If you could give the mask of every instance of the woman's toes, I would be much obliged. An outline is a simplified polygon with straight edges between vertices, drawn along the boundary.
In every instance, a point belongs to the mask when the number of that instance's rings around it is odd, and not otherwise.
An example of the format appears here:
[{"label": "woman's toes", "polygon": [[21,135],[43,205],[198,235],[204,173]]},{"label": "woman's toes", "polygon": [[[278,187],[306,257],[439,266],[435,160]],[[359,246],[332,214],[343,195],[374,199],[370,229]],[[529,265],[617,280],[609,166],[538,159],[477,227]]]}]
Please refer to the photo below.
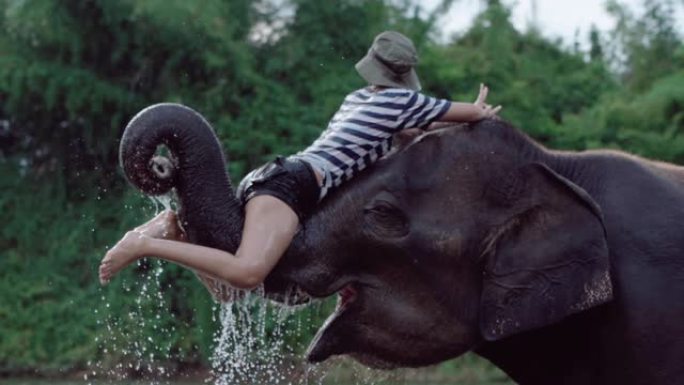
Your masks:
[{"label": "woman's toes", "polygon": [[134,231],[129,231],[124,236],[115,246],[108,251],[102,260],[98,269],[100,280],[102,284],[108,283],[114,275],[115,275],[122,269],[127,266],[135,260],[143,241],[146,237]]},{"label": "woman's toes", "polygon": [[101,285],[105,285],[109,280],[109,276],[108,272],[102,271],[100,271],[99,276],[99,278]]},{"label": "woman's toes", "polygon": [[111,278],[112,272],[112,255],[108,252],[106,256],[102,260],[98,270],[99,279],[101,284],[104,285],[108,283]]}]

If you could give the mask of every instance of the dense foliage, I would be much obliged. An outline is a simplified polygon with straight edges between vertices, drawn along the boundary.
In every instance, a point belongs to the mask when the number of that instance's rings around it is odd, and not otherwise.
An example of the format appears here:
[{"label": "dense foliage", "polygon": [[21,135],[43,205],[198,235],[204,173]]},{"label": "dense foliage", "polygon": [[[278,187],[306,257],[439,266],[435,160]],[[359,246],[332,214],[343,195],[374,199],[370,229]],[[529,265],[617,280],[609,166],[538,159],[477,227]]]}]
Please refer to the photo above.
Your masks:
[{"label": "dense foliage", "polygon": [[[504,104],[502,116],[551,147],[573,149],[612,147],[668,161],[684,163],[684,48],[673,18],[673,0],[645,0],[644,14],[638,14],[614,0],[607,5],[617,24],[608,35],[593,31],[581,40],[589,43],[587,51],[561,41],[548,40],[536,27],[523,32],[512,26],[509,7],[496,0],[491,0],[467,31],[445,42],[435,37],[439,12],[452,2],[445,0],[434,14],[425,15],[414,2],[348,0],[331,2],[312,0],[245,0],[189,2],[181,0],[118,1],[100,0],[0,0],[0,213],[0,372],[68,370],[87,367],[90,362],[117,362],[134,359],[126,349],[108,349],[97,341],[116,335],[118,347],[164,335],[164,350],[157,352],[181,364],[205,364],[211,352],[215,307],[189,272],[176,267],[145,264],[129,270],[103,290],[96,281],[97,264],[107,248],[127,229],[153,215],[156,206],[126,185],[117,162],[118,138],[127,119],[146,105],[160,101],[178,101],[200,110],[214,125],[231,160],[230,169],[234,179],[276,154],[294,153],[316,137],[347,92],[364,84],[352,69],[378,31],[397,28],[412,37],[421,52],[420,72],[427,93],[456,100],[473,100],[479,81],[491,86],[490,102]],[[304,326],[300,340],[307,340],[317,325]],[[136,292],[152,290],[159,294],[136,298]],[[155,323],[140,322],[145,315],[158,317]]]}]

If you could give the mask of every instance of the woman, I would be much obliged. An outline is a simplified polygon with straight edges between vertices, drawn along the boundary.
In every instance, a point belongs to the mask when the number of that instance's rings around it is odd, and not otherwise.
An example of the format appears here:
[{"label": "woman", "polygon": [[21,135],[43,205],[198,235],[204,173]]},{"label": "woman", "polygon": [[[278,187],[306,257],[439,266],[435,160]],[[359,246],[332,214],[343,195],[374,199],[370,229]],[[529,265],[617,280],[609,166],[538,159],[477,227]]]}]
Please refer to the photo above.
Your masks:
[{"label": "woman", "polygon": [[143,257],[155,257],[180,264],[196,271],[210,290],[217,279],[239,288],[253,288],[260,285],[279,260],[291,242],[300,222],[307,218],[320,200],[388,152],[394,134],[409,128],[425,128],[434,122],[470,122],[493,116],[502,108],[485,104],[488,89],[481,85],[476,103],[459,103],[430,97],[420,93],[421,86],[414,68],[419,60],[412,41],[398,32],[386,31],[376,37],[366,56],[356,64],[356,70],[370,85],[348,95],[326,129],[314,143],[302,152],[287,158],[280,157],[247,175],[238,188],[238,195],[245,204],[245,220],[241,244],[234,255],[225,251],[183,242],[184,238],[173,212],[165,211],[147,223],[127,233],[104,257],[99,268],[99,279],[104,285],[122,268]]}]

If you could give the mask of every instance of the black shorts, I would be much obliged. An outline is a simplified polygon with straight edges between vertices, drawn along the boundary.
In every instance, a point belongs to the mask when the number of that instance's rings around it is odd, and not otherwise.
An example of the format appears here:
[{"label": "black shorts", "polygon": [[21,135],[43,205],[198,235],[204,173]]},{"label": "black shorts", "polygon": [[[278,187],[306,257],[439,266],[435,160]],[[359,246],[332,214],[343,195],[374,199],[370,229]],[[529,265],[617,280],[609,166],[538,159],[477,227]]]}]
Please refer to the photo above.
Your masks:
[{"label": "black shorts", "polygon": [[313,211],[319,199],[320,189],[313,169],[309,163],[298,159],[292,159],[278,156],[274,161],[269,162],[249,173],[240,183],[237,190],[237,196],[241,201],[243,205],[252,198],[259,195],[270,195],[279,199],[292,208],[299,218],[300,222],[307,218]]}]

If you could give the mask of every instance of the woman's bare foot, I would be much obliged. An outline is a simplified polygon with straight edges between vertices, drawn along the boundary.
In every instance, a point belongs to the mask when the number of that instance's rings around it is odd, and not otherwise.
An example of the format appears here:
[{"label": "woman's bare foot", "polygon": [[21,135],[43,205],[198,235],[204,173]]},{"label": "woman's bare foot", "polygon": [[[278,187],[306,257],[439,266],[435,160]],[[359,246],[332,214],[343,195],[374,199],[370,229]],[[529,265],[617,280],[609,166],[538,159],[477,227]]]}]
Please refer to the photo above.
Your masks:
[{"label": "woman's bare foot", "polygon": [[133,231],[152,238],[175,240],[185,240],[185,235],[179,225],[176,213],[171,210],[165,210],[147,222],[135,228]]},{"label": "woman's bare foot", "polygon": [[114,247],[107,252],[99,267],[99,279],[101,284],[104,285],[108,283],[114,275],[122,269],[143,256],[141,252],[144,239],[148,237],[136,231],[128,231],[125,235]]}]

